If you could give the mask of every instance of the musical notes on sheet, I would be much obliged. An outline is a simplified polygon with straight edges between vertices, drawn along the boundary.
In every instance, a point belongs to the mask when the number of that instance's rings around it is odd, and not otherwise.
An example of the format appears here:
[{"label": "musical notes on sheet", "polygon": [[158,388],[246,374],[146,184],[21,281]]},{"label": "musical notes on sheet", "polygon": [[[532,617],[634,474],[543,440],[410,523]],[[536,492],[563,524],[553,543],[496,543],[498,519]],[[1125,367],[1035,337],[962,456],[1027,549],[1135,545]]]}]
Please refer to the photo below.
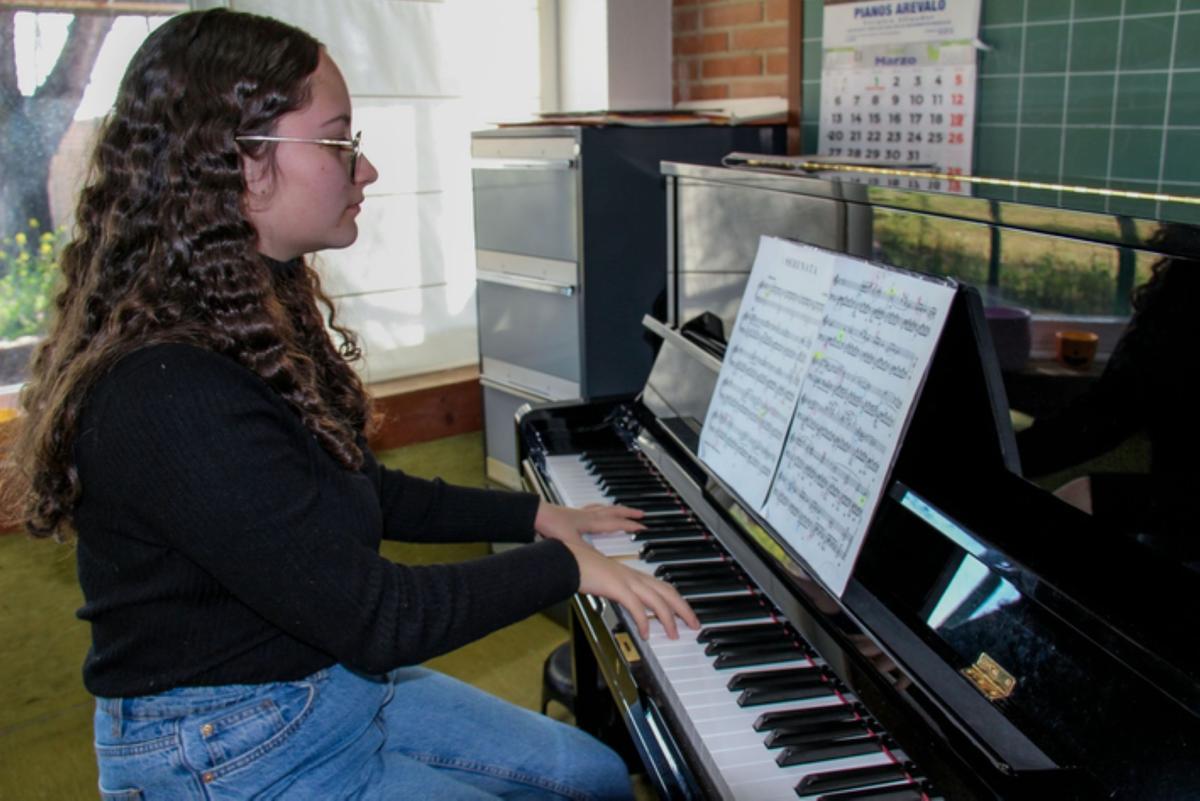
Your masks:
[{"label": "musical notes on sheet", "polygon": [[774,473],[800,389],[821,327],[833,275],[834,254],[810,248],[798,253],[790,242],[764,237],[760,244],[701,435],[700,456],[719,475],[726,478],[732,489],[755,508],[762,504]]},{"label": "musical notes on sheet", "polygon": [[806,382],[801,388],[790,431],[763,514],[830,587],[839,593],[843,590],[894,461],[909,413],[923,380],[953,296],[953,287],[840,256]]},{"label": "musical notes on sheet", "polygon": [[[810,247],[763,237],[701,437],[701,458],[746,502],[759,510],[779,535],[834,592],[843,592],[878,502],[955,293],[954,286]],[[807,265],[809,270],[797,270],[787,265]]]}]

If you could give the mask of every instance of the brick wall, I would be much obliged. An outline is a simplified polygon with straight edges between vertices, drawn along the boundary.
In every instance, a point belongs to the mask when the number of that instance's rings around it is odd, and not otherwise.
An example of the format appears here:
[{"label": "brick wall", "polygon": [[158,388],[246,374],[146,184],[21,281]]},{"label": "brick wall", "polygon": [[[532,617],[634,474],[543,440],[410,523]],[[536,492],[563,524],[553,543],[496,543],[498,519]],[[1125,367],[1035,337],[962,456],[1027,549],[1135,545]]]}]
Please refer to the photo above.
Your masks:
[{"label": "brick wall", "polygon": [[673,88],[675,101],[770,96],[786,96],[788,0],[673,0]]}]

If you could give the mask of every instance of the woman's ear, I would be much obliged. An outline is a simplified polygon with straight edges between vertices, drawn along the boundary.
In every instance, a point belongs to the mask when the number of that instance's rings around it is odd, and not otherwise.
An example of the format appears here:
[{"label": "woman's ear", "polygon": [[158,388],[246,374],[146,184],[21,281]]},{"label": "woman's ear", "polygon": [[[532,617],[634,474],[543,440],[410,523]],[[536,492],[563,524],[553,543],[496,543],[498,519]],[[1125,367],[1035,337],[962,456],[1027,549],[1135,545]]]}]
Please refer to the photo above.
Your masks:
[{"label": "woman's ear", "polygon": [[255,158],[242,154],[241,161],[241,166],[247,189],[247,202],[252,207],[256,207],[264,203],[268,200],[273,184],[273,176],[269,160],[264,157]]}]

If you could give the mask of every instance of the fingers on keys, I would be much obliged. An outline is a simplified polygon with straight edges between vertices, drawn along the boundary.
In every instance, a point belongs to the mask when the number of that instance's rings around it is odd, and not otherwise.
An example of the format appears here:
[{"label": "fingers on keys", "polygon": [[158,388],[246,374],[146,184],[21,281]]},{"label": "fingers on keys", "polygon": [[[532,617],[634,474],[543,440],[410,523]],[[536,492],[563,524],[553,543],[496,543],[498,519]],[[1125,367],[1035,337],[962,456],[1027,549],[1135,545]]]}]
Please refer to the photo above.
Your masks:
[{"label": "fingers on keys", "polygon": [[628,532],[641,531],[646,527],[637,521],[642,519],[645,515],[644,511],[620,505],[590,504],[581,508],[585,511],[598,512],[600,516],[595,525],[598,530],[611,531],[621,530]]},{"label": "fingers on keys", "polygon": [[692,629],[699,629],[699,620],[689,605],[670,584],[648,576],[637,574],[633,584],[634,592],[640,602],[639,608],[634,614],[640,635],[646,640],[649,635],[649,623],[646,613],[647,609],[660,623],[670,639],[678,639],[678,630],[677,619],[681,619]]}]

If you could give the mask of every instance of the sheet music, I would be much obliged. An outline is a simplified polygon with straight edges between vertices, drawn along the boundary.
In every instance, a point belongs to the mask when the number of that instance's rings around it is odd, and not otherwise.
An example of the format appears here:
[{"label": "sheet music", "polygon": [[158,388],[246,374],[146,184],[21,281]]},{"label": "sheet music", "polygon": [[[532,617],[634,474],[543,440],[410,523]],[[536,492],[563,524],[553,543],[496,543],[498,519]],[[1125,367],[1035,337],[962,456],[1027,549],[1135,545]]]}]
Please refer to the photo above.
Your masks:
[{"label": "sheet music", "polygon": [[836,270],[812,359],[794,407],[794,417],[763,512],[776,530],[835,593],[843,593],[894,459],[913,403],[923,381],[954,294],[953,287],[885,269],[852,258],[835,256]]},{"label": "sheet music", "polygon": [[762,236],[701,434],[699,457],[746,502],[757,509],[762,506],[773,476],[822,321],[832,279],[836,254]]}]

